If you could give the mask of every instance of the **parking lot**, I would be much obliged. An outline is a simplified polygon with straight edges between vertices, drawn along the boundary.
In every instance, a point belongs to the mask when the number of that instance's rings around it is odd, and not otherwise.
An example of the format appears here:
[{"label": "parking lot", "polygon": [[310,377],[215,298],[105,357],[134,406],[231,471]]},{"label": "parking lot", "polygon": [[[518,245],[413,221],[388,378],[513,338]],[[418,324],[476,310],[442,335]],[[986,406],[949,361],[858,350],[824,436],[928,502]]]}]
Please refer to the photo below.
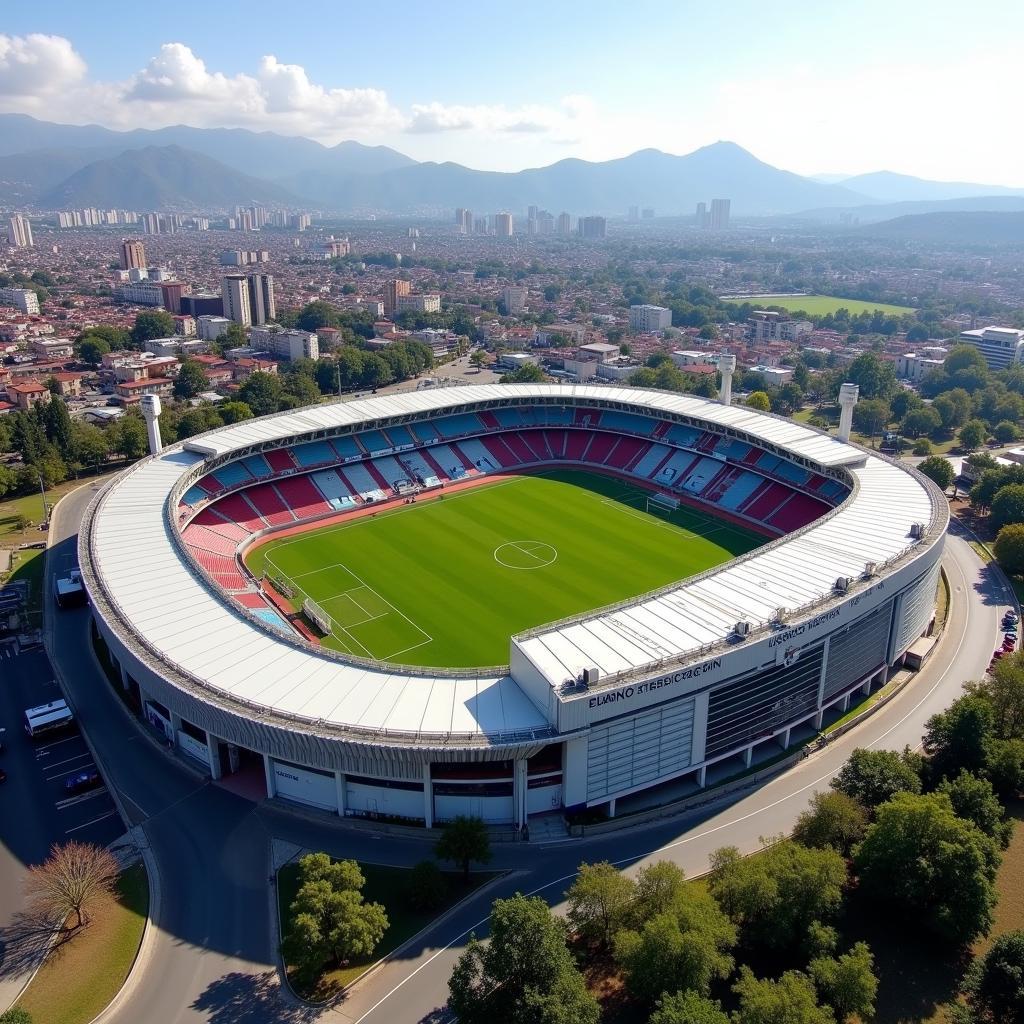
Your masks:
[{"label": "parking lot", "polygon": [[61,695],[43,648],[24,649],[18,644],[0,644],[0,728],[6,730],[1,737],[6,748],[0,756],[0,764],[8,779],[0,789],[0,821],[4,822],[0,840],[8,841],[7,829],[31,819],[39,837],[47,845],[72,839],[106,845],[125,831],[102,777],[68,787],[68,780],[97,769],[82,735],[76,730],[30,739],[23,729],[23,709],[59,699]]}]

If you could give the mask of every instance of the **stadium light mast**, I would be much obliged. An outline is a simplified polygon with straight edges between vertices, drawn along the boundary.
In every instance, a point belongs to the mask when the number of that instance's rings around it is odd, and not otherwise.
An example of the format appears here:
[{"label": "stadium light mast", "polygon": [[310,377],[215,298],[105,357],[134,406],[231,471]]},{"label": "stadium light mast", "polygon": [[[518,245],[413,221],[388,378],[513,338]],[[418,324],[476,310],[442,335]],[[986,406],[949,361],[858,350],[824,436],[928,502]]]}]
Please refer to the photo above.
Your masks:
[{"label": "stadium light mast", "polygon": [[158,395],[143,395],[140,401],[141,410],[146,421],[150,453],[156,456],[162,449],[162,445],[159,424],[159,418],[163,409]]},{"label": "stadium light mast", "polygon": [[721,375],[721,383],[719,393],[719,401],[724,405],[729,406],[731,402],[732,380],[736,365],[736,358],[735,354],[724,353],[718,359],[718,369]]},{"label": "stadium light mast", "polygon": [[841,409],[838,433],[838,439],[845,442],[849,440],[852,427],[852,420],[854,408],[858,401],[859,395],[859,386],[852,383],[843,383],[840,388],[839,401]]}]

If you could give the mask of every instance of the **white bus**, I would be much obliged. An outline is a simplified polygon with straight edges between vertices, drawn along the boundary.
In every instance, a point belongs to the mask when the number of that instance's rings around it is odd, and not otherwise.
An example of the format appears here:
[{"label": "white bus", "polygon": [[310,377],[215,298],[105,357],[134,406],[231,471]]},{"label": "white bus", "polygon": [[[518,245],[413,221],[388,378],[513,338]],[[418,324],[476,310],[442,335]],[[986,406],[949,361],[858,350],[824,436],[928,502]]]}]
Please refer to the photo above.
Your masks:
[{"label": "white bus", "polygon": [[60,699],[49,703],[25,710],[24,715],[25,720],[24,727],[28,737],[35,738],[45,733],[61,731],[70,727],[74,724],[74,715],[64,699]]},{"label": "white bus", "polygon": [[86,595],[79,568],[75,568],[65,577],[58,577],[54,579],[54,594],[57,605],[61,608],[66,608],[84,604]]}]

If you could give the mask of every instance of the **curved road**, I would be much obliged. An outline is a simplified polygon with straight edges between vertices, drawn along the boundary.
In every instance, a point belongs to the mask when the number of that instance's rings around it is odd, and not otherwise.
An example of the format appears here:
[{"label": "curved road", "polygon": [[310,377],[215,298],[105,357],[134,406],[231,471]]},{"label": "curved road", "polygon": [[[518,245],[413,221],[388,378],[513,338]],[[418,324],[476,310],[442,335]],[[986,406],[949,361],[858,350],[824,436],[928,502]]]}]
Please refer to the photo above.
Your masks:
[{"label": "curved road", "polygon": [[[117,790],[131,825],[140,825],[158,868],[160,895],[144,959],[105,1020],[125,1024],[141,1021],[270,1024],[281,1020],[392,1024],[448,1020],[444,1008],[449,972],[471,928],[481,931],[492,899],[518,891],[537,892],[557,906],[579,862],[609,859],[630,871],[656,859],[672,859],[692,875],[706,871],[712,850],[731,844],[746,852],[758,849],[760,837],[788,831],[814,791],[825,787],[855,746],[901,748],[919,745],[926,720],[958,696],[964,680],[981,677],[999,637],[999,619],[1010,597],[996,569],[983,565],[953,524],[944,561],[952,593],[949,621],[935,653],[915,681],[868,721],[772,781],[734,801],[695,814],[592,839],[497,847],[493,866],[514,871],[432,929],[424,939],[359,983],[343,1002],[322,1011],[299,1006],[278,988],[270,926],[270,843],[271,837],[379,863],[411,864],[425,856],[421,841],[383,838],[248,801],[197,777],[144,737],[91,659],[87,610],[49,615],[48,646],[112,787]],[[94,489],[86,486],[62,499],[53,522],[48,574],[72,555],[79,521]]]}]

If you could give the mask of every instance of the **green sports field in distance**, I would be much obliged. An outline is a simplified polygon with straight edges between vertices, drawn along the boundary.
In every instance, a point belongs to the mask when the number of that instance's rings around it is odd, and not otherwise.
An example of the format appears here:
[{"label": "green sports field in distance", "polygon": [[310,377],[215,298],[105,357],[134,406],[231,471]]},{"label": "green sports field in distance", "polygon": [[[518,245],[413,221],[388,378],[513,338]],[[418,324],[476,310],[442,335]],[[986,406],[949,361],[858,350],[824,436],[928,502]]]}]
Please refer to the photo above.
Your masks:
[{"label": "green sports field in distance", "polygon": [[646,513],[647,492],[616,479],[587,472],[567,471],[498,479],[475,488],[420,498],[417,502],[268,543],[254,550],[246,560],[253,575],[286,581],[293,589],[296,610],[309,597],[332,619],[332,632],[321,640],[326,646],[359,656],[413,665],[462,667],[507,664],[511,634],[640,594],[718,565],[763,543],[765,538],[684,507],[674,512]]},{"label": "green sports field in distance", "polygon": [[863,300],[821,295],[805,295],[803,296],[785,296],[727,297],[723,301],[737,303],[750,302],[758,308],[782,307],[791,312],[802,311],[810,315],[823,316],[844,308],[853,316],[866,312],[871,313],[878,311],[888,315],[897,315],[913,313],[913,308],[868,300]]}]

